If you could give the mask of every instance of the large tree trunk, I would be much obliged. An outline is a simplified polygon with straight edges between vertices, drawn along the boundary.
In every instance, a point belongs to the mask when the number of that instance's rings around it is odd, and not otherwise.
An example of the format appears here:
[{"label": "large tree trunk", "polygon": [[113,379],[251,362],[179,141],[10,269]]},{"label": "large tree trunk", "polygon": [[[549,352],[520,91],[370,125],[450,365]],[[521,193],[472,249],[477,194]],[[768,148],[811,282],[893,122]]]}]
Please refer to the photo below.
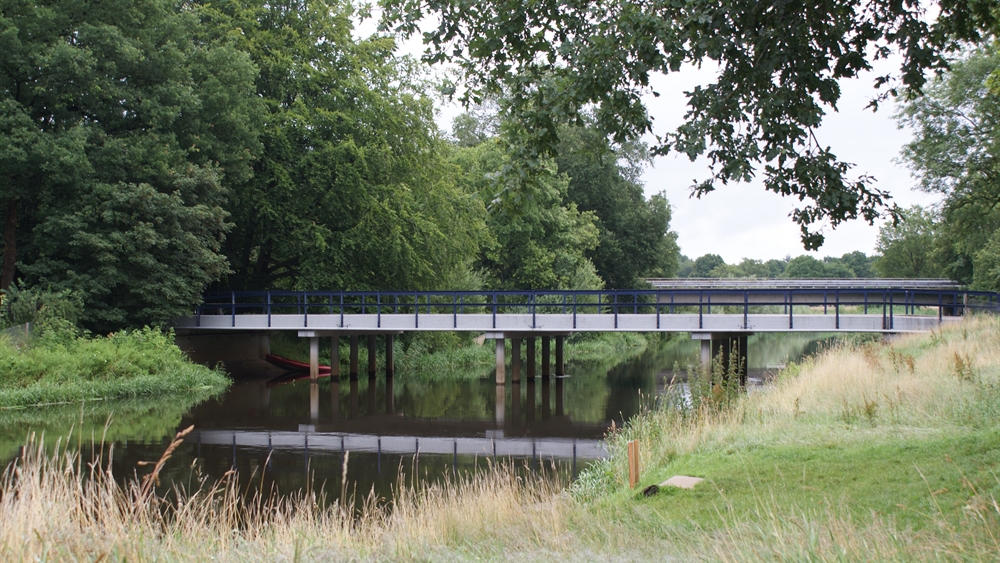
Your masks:
[{"label": "large tree trunk", "polygon": [[4,248],[3,255],[3,262],[2,275],[0,275],[0,290],[7,290],[13,282],[16,268],[16,233],[17,211],[17,200],[8,200],[4,226],[3,241]]}]

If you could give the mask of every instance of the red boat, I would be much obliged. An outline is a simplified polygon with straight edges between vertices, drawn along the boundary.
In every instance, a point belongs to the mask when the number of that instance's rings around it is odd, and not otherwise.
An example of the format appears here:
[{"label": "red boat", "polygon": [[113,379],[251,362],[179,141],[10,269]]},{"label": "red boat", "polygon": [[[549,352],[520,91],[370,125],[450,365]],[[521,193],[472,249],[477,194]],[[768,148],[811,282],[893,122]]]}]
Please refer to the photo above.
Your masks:
[{"label": "red boat", "polygon": [[[308,363],[301,362],[280,356],[269,354],[265,356],[265,360],[274,365],[290,371],[308,371],[310,367]],[[330,366],[324,365],[318,365],[319,375],[324,375],[329,376],[331,371]]]}]

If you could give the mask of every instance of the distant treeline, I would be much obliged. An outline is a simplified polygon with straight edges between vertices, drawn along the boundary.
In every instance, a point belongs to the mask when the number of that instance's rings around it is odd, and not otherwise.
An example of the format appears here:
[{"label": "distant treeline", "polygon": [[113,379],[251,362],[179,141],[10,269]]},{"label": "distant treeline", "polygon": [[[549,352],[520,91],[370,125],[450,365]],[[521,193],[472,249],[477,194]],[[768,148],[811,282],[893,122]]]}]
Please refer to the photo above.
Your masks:
[{"label": "distant treeline", "polygon": [[678,277],[705,278],[743,278],[764,279],[787,278],[793,279],[812,278],[866,278],[881,277],[876,267],[879,258],[859,251],[854,251],[839,257],[826,257],[820,260],[809,255],[802,255],[794,258],[774,259],[765,261],[745,258],[737,264],[726,264],[723,258],[716,254],[706,254],[693,260],[682,254],[679,259]]}]

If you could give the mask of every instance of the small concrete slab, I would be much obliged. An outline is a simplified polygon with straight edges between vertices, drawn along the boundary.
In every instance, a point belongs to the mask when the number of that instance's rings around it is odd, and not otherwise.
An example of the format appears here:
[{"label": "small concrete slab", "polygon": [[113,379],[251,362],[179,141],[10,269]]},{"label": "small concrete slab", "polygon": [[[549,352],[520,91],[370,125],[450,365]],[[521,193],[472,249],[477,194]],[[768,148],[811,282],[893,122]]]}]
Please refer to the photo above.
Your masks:
[{"label": "small concrete slab", "polygon": [[659,487],[674,487],[686,489],[692,489],[705,479],[690,476],[676,475],[659,484]]}]

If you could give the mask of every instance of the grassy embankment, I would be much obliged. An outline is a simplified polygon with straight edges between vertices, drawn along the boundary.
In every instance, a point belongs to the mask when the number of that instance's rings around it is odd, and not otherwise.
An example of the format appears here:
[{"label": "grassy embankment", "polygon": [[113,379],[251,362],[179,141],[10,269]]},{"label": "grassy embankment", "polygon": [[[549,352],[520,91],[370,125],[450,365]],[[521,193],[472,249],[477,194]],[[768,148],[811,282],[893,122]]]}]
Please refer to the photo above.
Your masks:
[{"label": "grassy embankment", "polygon": [[[491,340],[479,345],[472,339],[451,334],[419,334],[408,342],[397,340],[394,344],[395,375],[430,380],[465,379],[487,377],[495,367],[495,349]],[[566,361],[583,362],[601,361],[614,357],[619,361],[634,357],[645,351],[653,339],[670,337],[655,334],[649,335],[634,333],[576,334],[566,341],[565,355]],[[301,361],[308,361],[308,340],[279,332],[271,337],[271,353]],[[342,373],[349,364],[349,347],[343,338],[339,350]],[[359,344],[359,364],[363,370],[367,363],[367,343],[363,338]],[[327,344],[320,348],[320,364],[329,365],[330,352]],[[376,358],[378,367],[384,365],[384,344],[379,340]],[[540,362],[542,345],[536,341],[536,357]],[[526,347],[522,339],[521,358],[525,361]],[[508,362],[511,355],[509,338],[506,343]],[[551,352],[554,362],[554,341]]]},{"label": "grassy embankment", "polygon": [[219,371],[191,363],[175,345],[172,336],[155,329],[121,331],[108,336],[87,337],[70,330],[52,330],[22,342],[16,342],[9,336],[0,335],[0,410],[98,400],[131,399],[141,397],[162,398],[166,395],[194,393],[207,396],[224,390],[229,384],[229,379]]},{"label": "grassy embankment", "polygon": [[[15,560],[232,560],[533,560],[912,561],[996,561],[1000,541],[1000,322],[990,318],[973,320],[932,335],[906,337],[889,344],[870,342],[834,347],[818,357],[787,369],[766,391],[734,398],[710,386],[695,408],[664,408],[641,415],[610,438],[612,458],[591,468],[568,492],[556,492],[541,482],[522,482],[503,471],[471,478],[462,484],[401,493],[390,511],[373,507],[360,517],[337,508],[320,510],[312,497],[240,504],[232,481],[190,496],[180,505],[147,494],[140,482],[122,490],[97,469],[89,481],[72,453],[48,458],[32,448],[0,488],[0,558]],[[662,491],[649,499],[627,487],[623,444],[630,439],[640,439],[645,460],[643,486],[677,473],[706,478],[695,490]]]}]

